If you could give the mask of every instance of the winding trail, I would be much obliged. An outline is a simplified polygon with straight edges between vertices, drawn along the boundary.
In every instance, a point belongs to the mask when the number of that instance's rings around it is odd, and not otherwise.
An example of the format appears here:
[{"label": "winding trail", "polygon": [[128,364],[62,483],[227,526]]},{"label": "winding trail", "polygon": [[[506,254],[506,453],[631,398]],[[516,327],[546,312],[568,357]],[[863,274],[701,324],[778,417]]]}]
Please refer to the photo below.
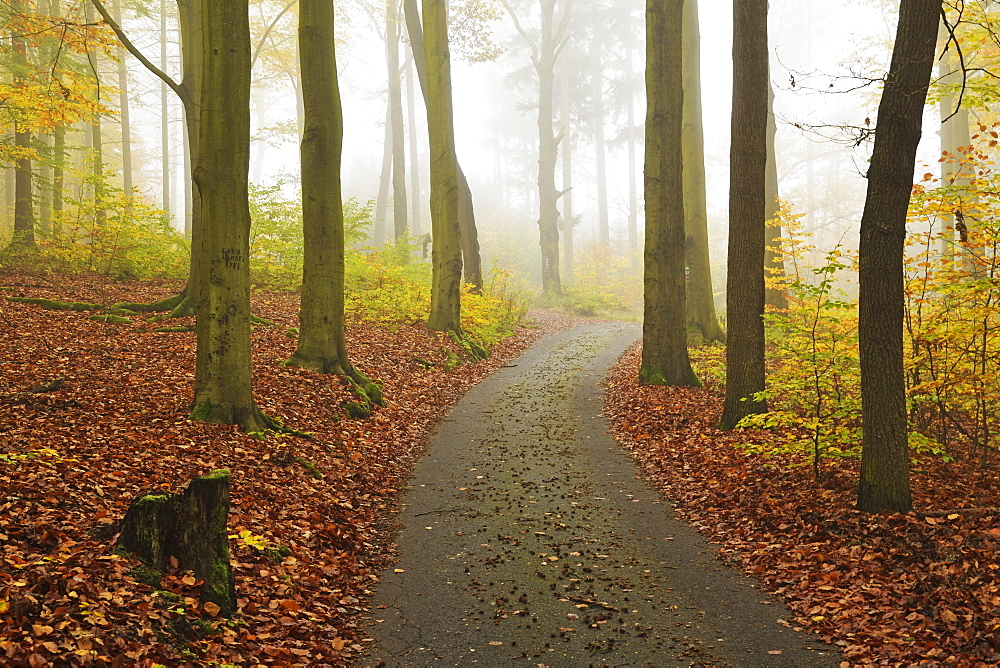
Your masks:
[{"label": "winding trail", "polygon": [[790,616],[786,608],[714,557],[715,549],[691,527],[675,519],[669,504],[640,479],[639,470],[608,434],[603,416],[603,381],[618,356],[640,335],[635,324],[588,324],[545,336],[510,368],[501,369],[460,401],[433,438],[427,455],[417,464],[400,513],[399,563],[380,577],[370,628],[375,647],[363,665],[721,666],[838,666],[838,654],[806,633],[796,633],[777,622]]}]

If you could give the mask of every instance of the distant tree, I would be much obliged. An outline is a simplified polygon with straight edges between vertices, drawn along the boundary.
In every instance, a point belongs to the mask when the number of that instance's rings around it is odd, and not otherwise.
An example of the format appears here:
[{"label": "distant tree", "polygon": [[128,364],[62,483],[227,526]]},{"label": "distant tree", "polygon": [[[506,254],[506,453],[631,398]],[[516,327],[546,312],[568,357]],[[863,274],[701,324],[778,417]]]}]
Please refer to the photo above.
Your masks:
[{"label": "distant tree", "polygon": [[766,411],[766,402],[758,395],[765,390],[764,285],[766,187],[768,92],[769,88],[767,26],[768,0],[734,0],[733,62],[734,66],[732,124],[730,160],[730,212],[727,299],[726,395],[720,429],[732,429],[745,416]]},{"label": "distant tree", "polygon": [[[33,202],[33,180],[31,152],[32,134],[30,127],[23,120],[15,119],[14,124],[15,149],[14,231],[11,246],[16,249],[25,250],[35,248],[35,224]],[[27,44],[24,35],[15,30],[10,36],[11,50],[11,68],[13,76],[13,92],[23,91],[26,87],[28,64]],[[21,1],[13,0],[11,4],[11,12],[16,18],[24,14],[25,9]]]},{"label": "distant tree", "polygon": [[646,222],[643,347],[640,381],[645,384],[683,386],[700,385],[688,359],[685,314],[685,215],[683,197],[682,157],[684,96],[682,58],[682,17],[684,0],[647,0],[647,100],[645,182]]},{"label": "distant tree", "polygon": [[909,205],[916,152],[921,135],[923,114],[935,53],[937,28],[942,6],[941,0],[902,0],[893,54],[878,111],[874,149],[868,173],[868,189],[861,224],[859,267],[859,335],[863,436],[862,460],[857,502],[858,509],[867,512],[891,511],[906,512],[912,508],[909,480],[909,451],[903,357],[903,325],[904,303],[903,264],[907,212]]},{"label": "distant tree", "polygon": [[[783,258],[780,252],[782,228],[777,218],[780,208],[777,167],[776,142],[777,129],[773,108],[774,97],[773,88],[769,83],[768,98],[769,102],[767,134],[768,146],[765,198],[766,209],[765,214],[767,225],[765,232],[765,275],[783,278],[785,271]],[[783,310],[788,308],[788,300],[784,290],[776,287],[767,287],[765,291],[765,304],[776,309]]]},{"label": "distant tree", "polygon": [[542,262],[542,288],[545,293],[559,293],[562,289],[561,285],[558,224],[560,218],[558,202],[562,194],[556,188],[555,174],[558,157],[558,148],[563,138],[563,134],[555,135],[554,123],[555,67],[569,38],[568,28],[572,12],[572,0],[562,0],[560,12],[557,17],[556,8],[560,0],[539,0],[541,12],[540,35],[536,41],[524,28],[517,13],[508,0],[501,0],[514,22],[518,32],[531,49],[531,57],[538,81],[538,133],[539,137],[538,160],[539,231]]},{"label": "distant tree", "polygon": [[422,33],[426,75],[425,99],[427,108],[431,166],[431,207],[433,246],[432,251],[432,283],[431,308],[428,325],[432,330],[461,332],[461,300],[462,258],[460,223],[460,196],[454,130],[450,60],[448,39],[447,0],[422,0]]}]

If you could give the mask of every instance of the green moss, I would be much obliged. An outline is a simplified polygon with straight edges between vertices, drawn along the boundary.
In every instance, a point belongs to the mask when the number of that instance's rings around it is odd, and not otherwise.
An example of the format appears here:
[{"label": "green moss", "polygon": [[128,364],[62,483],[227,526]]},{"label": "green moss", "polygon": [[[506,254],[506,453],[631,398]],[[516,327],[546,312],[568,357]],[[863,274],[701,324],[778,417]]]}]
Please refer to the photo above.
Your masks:
[{"label": "green moss", "polygon": [[194,332],[196,327],[191,326],[168,326],[154,329],[153,332],[166,333],[181,333]]},{"label": "green moss", "polygon": [[134,316],[139,315],[139,312],[132,310],[124,308],[117,308],[113,307],[106,310],[105,313],[110,315],[129,316]]},{"label": "green moss", "polygon": [[38,298],[14,297],[7,297],[8,301],[37,305],[48,310],[75,311],[100,311],[104,310],[104,306],[97,304],[78,302],[66,302],[54,300]]},{"label": "green moss", "polygon": [[110,314],[104,314],[100,315],[95,315],[89,316],[89,319],[106,324],[129,324],[131,321],[127,318],[118,315]]},{"label": "green moss", "polygon": [[279,564],[286,558],[291,555],[291,549],[286,546],[278,546],[274,547],[269,547],[264,550],[264,553],[272,563]]},{"label": "green moss", "polygon": [[211,472],[202,478],[209,480],[214,480],[226,478],[231,478],[231,471],[227,469],[218,469]]},{"label": "green moss", "polygon": [[158,590],[153,593],[153,598],[157,603],[157,607],[164,609],[183,604],[183,596],[169,591],[162,590]]},{"label": "green moss", "polygon": [[446,348],[442,350],[445,357],[444,366],[447,371],[451,371],[461,366],[463,361],[450,349]]},{"label": "green moss", "polygon": [[251,323],[260,325],[265,326],[271,327],[276,326],[274,322],[260,316],[255,315],[251,314]]},{"label": "green moss", "polygon": [[316,465],[302,457],[297,457],[296,460],[309,472],[311,476],[317,479],[321,479],[324,477],[322,473]]},{"label": "green moss", "polygon": [[289,338],[296,339],[299,335],[299,328],[291,327],[285,331],[284,335]]},{"label": "green moss", "polygon": [[160,585],[162,578],[162,573],[157,569],[145,564],[140,564],[133,568],[129,573],[132,578],[137,581],[155,588]]},{"label": "green moss", "polygon": [[356,419],[364,419],[370,417],[371,413],[371,404],[368,402],[344,402],[343,406],[349,417]]}]

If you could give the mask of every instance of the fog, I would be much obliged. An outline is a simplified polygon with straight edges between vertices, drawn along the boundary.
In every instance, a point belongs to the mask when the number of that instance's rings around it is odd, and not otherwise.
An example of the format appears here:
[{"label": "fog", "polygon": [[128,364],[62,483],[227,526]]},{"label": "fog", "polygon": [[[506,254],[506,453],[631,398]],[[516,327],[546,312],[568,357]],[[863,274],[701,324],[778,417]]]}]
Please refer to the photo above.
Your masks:
[{"label": "fog", "polygon": [[[819,247],[854,246],[864,197],[866,163],[871,147],[866,142],[856,146],[836,126],[863,126],[876,120],[877,89],[856,76],[879,78],[887,67],[895,17],[878,2],[772,0],[770,11],[771,72],[778,129],[776,148],[780,196],[805,215],[802,223]],[[458,155],[472,185],[486,266],[493,260],[514,270],[537,271],[537,85],[530,71],[529,53],[509,17],[501,10],[498,18],[480,25],[501,53],[494,61],[472,63],[452,53]],[[338,62],[345,116],[344,195],[366,202],[377,198],[383,161],[387,97],[384,16],[358,2],[340,6]],[[292,9],[271,28],[255,68],[251,177],[259,184],[285,183],[294,192],[298,164],[294,46],[295,13]],[[708,201],[714,266],[721,280],[725,261],[731,80],[731,1],[703,0],[700,4],[702,75]],[[133,133],[140,158],[137,179],[154,201],[160,198],[159,85],[134,59],[127,59],[134,92]],[[585,127],[570,127],[576,253],[596,244],[598,237],[597,163],[592,123]],[[605,115],[607,194],[613,256],[629,257],[626,223],[629,209],[629,159],[623,140],[624,111],[609,104]],[[572,72],[603,68],[605,93],[611,97],[626,68],[621,48],[592,49],[583,19],[608,2],[576,0],[567,53],[578,59]],[[634,0],[615,0],[606,15],[630,23],[635,54],[631,77],[642,84],[645,5]],[[172,211],[179,226],[183,205],[183,156],[179,105],[171,99]],[[425,113],[417,87],[416,125],[405,129],[418,139],[423,232],[429,228]],[[125,27],[149,54],[158,51],[156,16],[125,15]],[[275,1],[252,5],[255,44],[287,3]],[[930,163],[937,148],[933,125],[927,125],[922,153]],[[529,33],[538,24],[537,3],[523,3],[536,9],[520,14]],[[634,97],[636,124],[641,125],[645,110],[640,84]],[[171,43],[168,71],[178,71],[176,38]],[[635,165],[641,198],[642,151],[640,143]],[[402,58],[409,48],[403,29]],[[556,130],[564,125],[557,111]]]}]

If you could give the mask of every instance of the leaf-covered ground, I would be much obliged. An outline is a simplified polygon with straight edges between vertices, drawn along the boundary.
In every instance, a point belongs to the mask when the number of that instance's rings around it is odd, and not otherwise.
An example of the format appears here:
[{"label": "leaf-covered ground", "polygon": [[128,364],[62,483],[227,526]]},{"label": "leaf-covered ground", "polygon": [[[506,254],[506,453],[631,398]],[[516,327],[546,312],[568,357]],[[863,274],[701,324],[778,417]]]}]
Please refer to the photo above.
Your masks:
[{"label": "leaf-covered ground", "polygon": [[722,555],[761,579],[767,588],[782,596],[796,613],[786,624],[812,629],[840,648],[850,665],[1000,665],[1000,481],[994,468],[983,470],[965,462],[947,465],[936,459],[918,459],[913,467],[912,481],[916,513],[870,516],[853,510],[857,473],[856,461],[823,462],[824,475],[818,483],[806,461],[792,462],[745,454],[733,446],[768,437],[761,432],[716,430],[723,403],[718,393],[706,390],[638,386],[637,379],[641,349],[636,345],[622,359],[608,380],[608,412],[617,438],[629,447],[652,481],[675,503],[680,514],[721,546]]},{"label": "leaf-covered ground", "polygon": [[[253,300],[254,312],[276,322],[275,327],[257,327],[253,335],[256,401],[291,429],[314,433],[315,440],[287,437],[256,440],[231,427],[193,423],[185,419],[193,391],[194,333],[158,333],[138,315],[128,324],[110,325],[92,321],[86,312],[44,310],[38,306],[0,299],[0,663],[5,666],[198,664],[345,665],[366,648],[361,623],[365,597],[387,559],[385,519],[408,468],[443,411],[470,386],[521,351],[540,331],[527,329],[495,349],[492,360],[445,370],[446,350],[461,354],[449,340],[418,325],[401,325],[394,331],[359,325],[349,326],[349,343],[356,366],[383,382],[388,405],[366,420],[348,419],[341,405],[353,397],[336,379],[280,365],[296,344],[285,332],[298,324],[295,295],[257,293]],[[231,548],[240,608],[232,621],[219,620],[197,604],[201,584],[188,573],[172,571],[156,587],[146,583],[137,561],[113,554],[114,528],[135,496],[150,490],[177,492],[192,478],[221,467],[232,470]],[[176,284],[119,282],[102,279],[7,274],[0,276],[0,297],[25,296],[84,302],[152,301],[176,294]],[[39,387],[64,376],[56,389]],[[425,370],[415,357],[438,364]],[[563,326],[558,319],[545,322],[547,328]]]}]

